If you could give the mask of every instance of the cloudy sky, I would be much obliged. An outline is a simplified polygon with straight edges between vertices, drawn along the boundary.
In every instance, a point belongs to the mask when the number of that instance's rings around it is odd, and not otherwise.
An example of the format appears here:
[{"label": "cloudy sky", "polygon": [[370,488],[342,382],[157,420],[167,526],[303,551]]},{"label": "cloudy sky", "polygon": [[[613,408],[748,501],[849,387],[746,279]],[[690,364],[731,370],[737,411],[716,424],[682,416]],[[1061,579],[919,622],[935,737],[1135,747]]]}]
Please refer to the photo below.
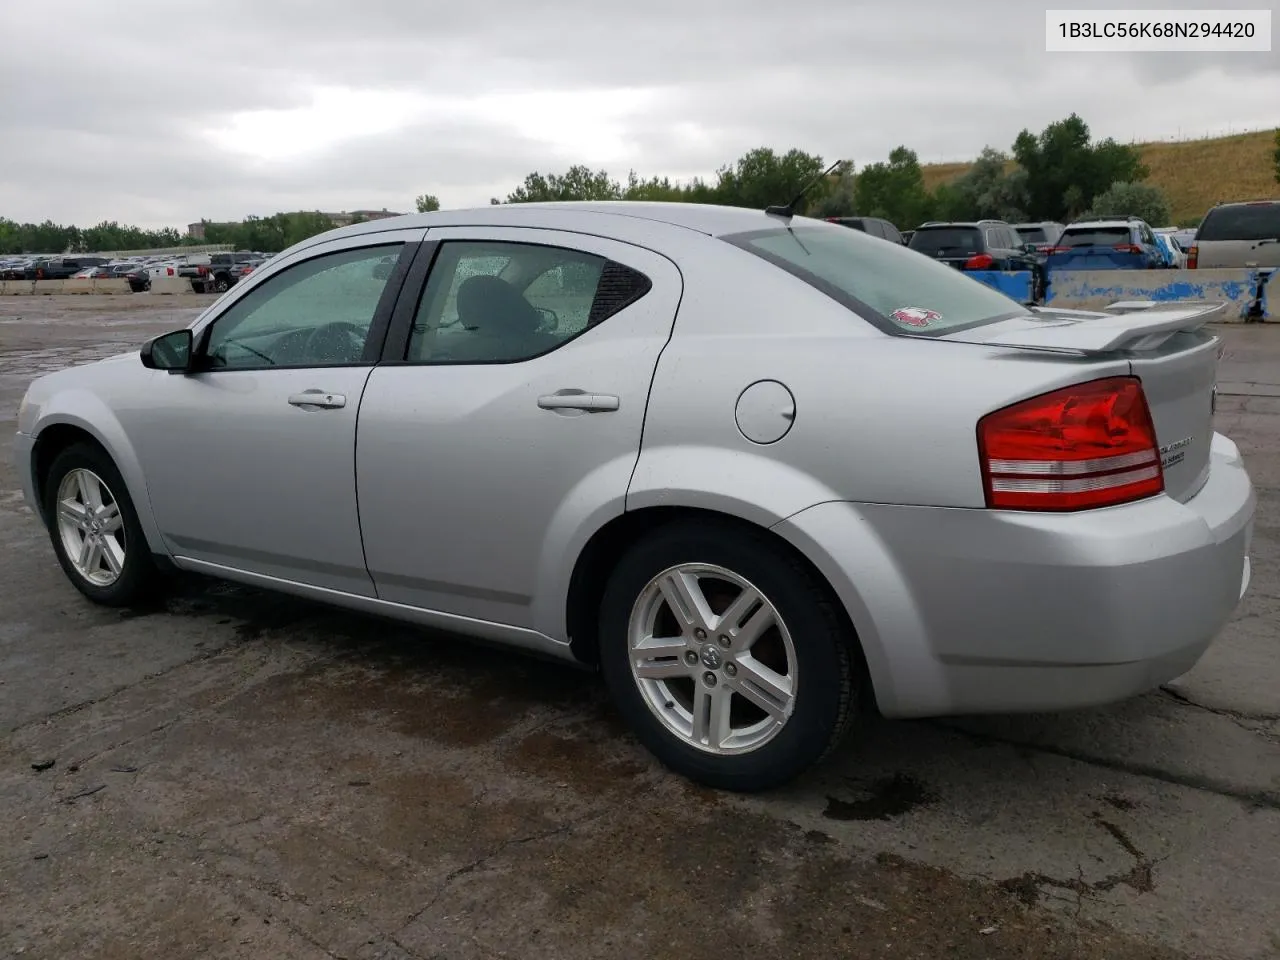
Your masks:
[{"label": "cloudy sky", "polygon": [[[796,4],[777,0],[472,0],[223,0],[209,5],[132,0],[126,5],[62,0],[54,6],[27,2],[7,11],[0,37],[0,217],[91,224],[107,218],[157,227],[295,209],[410,208],[417,193],[435,193],[446,207],[472,206],[509,193],[532,169],[551,173],[582,162],[624,177],[628,169],[680,178],[706,175],[754,146],[793,147],[863,165],[905,142],[926,162],[966,159],[989,143],[1006,149],[1021,128],[1036,130],[1076,110],[1098,135],[1127,140],[1198,136],[1280,125],[1280,53],[1180,54],[1046,54],[1044,7],[1107,7],[1087,2],[1042,4],[1029,0],[812,0]],[[1276,0],[1216,4],[1205,0],[1180,6],[1275,8]]]}]

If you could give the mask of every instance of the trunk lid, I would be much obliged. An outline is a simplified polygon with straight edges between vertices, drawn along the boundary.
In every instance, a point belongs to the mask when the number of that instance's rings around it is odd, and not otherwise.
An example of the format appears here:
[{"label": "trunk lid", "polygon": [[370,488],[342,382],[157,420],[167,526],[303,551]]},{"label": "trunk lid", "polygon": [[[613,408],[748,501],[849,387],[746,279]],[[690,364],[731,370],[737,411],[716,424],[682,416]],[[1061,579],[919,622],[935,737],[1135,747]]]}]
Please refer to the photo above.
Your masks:
[{"label": "trunk lid", "polygon": [[1113,304],[1109,313],[1037,308],[1029,315],[947,335],[940,339],[1084,357],[1108,357],[1126,359],[1134,376],[1140,377],[1156,430],[1168,496],[1183,502],[1193,496],[1208,479],[1220,338],[1200,328],[1224,309],[1224,303],[1183,302],[1169,306],[1138,301]]}]

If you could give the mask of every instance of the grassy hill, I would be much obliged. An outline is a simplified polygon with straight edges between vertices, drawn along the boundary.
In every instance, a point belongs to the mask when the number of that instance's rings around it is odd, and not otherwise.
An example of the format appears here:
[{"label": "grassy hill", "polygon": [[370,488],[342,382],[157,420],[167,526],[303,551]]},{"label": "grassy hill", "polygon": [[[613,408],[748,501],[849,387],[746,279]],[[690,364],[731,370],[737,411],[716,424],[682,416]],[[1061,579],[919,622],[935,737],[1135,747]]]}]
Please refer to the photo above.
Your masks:
[{"label": "grassy hill", "polygon": [[[1274,149],[1274,131],[1268,130],[1226,137],[1178,142],[1157,142],[1137,145],[1150,172],[1147,182],[1162,189],[1169,200],[1175,221],[1182,223],[1201,217],[1215,202],[1274,197],[1280,198],[1280,186],[1274,179],[1272,153]],[[956,178],[968,169],[968,163],[922,165],[925,184],[929,188]]]}]

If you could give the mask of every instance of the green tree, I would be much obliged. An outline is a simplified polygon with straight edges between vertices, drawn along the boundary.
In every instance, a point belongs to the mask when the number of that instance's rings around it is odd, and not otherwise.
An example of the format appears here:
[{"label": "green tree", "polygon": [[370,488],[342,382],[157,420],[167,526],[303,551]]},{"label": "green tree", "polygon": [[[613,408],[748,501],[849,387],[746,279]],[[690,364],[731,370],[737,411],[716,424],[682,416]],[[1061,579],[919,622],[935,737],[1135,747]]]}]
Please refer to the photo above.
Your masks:
[{"label": "green tree", "polygon": [[[987,146],[966,172],[949,185],[955,193],[947,199],[948,212],[938,219],[974,220],[990,218],[1018,222],[1026,219],[1029,202],[1027,172],[1020,167],[1010,168],[1010,159],[1006,154]],[[941,206],[937,202],[935,193],[935,206]]]},{"label": "green tree", "polygon": [[858,214],[888,219],[901,229],[911,229],[927,218],[934,204],[925,188],[922,174],[916,153],[905,146],[897,146],[889,155],[888,162],[880,162],[866,166],[856,178],[855,195]]},{"label": "green tree", "polygon": [[1139,217],[1155,228],[1168,225],[1171,218],[1170,206],[1162,191],[1151,185],[1134,182],[1114,183],[1110,188],[1095,197],[1091,210],[1081,216],[1090,219],[1131,216]]},{"label": "green tree", "polygon": [[1136,148],[1120,144],[1111,139],[1091,143],[1089,127],[1079,116],[1073,113],[1067,119],[1050,124],[1037,136],[1024,129],[1017,137],[1013,146],[1014,157],[1026,173],[1028,214],[1032,219],[1065,220],[1080,209],[1091,205],[1095,197],[1115,183],[1142,181],[1148,173]]},{"label": "green tree", "polygon": [[[794,148],[783,154],[777,154],[772,148],[760,147],[743,154],[734,164],[718,169],[714,201],[723,204],[759,209],[787,203],[807,184],[824,171],[825,165],[821,157]],[[799,212],[805,212],[816,205],[825,195],[828,186],[820,184],[802,201]]]},{"label": "green tree", "polygon": [[526,176],[524,183],[507,196],[505,203],[516,203],[562,201],[616,200],[622,198],[622,188],[618,182],[611,179],[606,170],[594,171],[583,165],[575,165],[563,174],[553,174],[545,175],[535,172]]},{"label": "green tree", "polygon": [[831,176],[828,189],[809,207],[809,215],[817,217],[844,217],[856,215],[857,210],[856,199],[856,174],[852,161],[843,161]]},{"label": "green tree", "polygon": [[687,185],[672,181],[668,177],[659,178],[655,176],[648,179],[641,179],[633,169],[628,174],[627,183],[622,189],[622,199],[630,201],[675,202],[714,202],[715,196],[714,188],[697,177]]},{"label": "green tree", "polygon": [[418,213],[434,212],[440,210],[440,204],[438,198],[433,195],[425,193],[416,197],[415,202],[416,209]]}]

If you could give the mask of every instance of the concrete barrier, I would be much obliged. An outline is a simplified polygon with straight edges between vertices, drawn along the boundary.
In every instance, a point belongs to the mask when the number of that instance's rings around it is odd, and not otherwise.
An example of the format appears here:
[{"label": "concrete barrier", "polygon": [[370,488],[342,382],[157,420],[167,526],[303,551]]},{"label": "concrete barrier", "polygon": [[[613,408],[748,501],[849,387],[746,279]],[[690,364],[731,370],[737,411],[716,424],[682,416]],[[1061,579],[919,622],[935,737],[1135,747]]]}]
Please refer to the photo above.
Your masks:
[{"label": "concrete barrier", "polygon": [[965,275],[996,289],[1022,304],[1032,302],[1033,274],[1029,271],[1004,272],[1000,271],[964,271]]},{"label": "concrete barrier", "polygon": [[114,295],[131,294],[132,290],[127,280],[116,278],[99,278],[94,280],[93,293],[101,295]]},{"label": "concrete barrier", "polygon": [[194,290],[189,279],[184,277],[156,277],[151,280],[150,291],[153,294],[178,295],[189,295],[194,294]]},{"label": "concrete barrier", "polygon": [[1259,291],[1259,307],[1260,319],[1264,321],[1280,321],[1280,269],[1274,269],[1268,274],[1266,270],[1260,271],[1264,275],[1261,280]]},{"label": "concrete barrier", "polygon": [[38,280],[34,282],[33,293],[37,295],[54,295],[63,293],[64,280]]},{"label": "concrete barrier", "polygon": [[1182,300],[1205,300],[1224,301],[1228,304],[1224,320],[1237,322],[1247,320],[1256,305],[1260,276],[1256,269],[1199,269],[1189,270],[1050,270],[1046,305],[1074,309],[1099,310],[1113,302],[1123,300],[1150,300],[1160,302],[1174,302]]},{"label": "concrete barrier", "polygon": [[30,295],[33,291],[34,282],[25,280],[11,280],[9,281],[0,281],[0,295],[14,296],[17,295]]},{"label": "concrete barrier", "polygon": [[95,280],[91,278],[69,278],[62,281],[62,288],[61,293],[68,295],[86,295],[94,293]]}]

